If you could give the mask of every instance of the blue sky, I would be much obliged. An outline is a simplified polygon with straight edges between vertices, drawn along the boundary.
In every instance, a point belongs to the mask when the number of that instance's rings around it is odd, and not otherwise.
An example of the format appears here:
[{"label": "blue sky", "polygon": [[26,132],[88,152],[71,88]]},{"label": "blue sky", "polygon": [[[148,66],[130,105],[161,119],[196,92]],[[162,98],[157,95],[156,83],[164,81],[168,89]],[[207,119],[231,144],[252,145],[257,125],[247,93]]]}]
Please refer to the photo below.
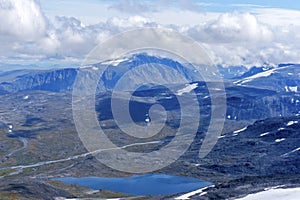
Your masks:
[{"label": "blue sky", "polygon": [[[300,3],[299,1],[291,0],[249,0],[233,0],[229,1],[215,0],[202,0],[201,2],[212,3],[218,5],[227,5],[230,7],[231,7],[230,5],[235,5],[233,4],[240,5],[244,4],[245,6],[250,5],[256,6],[254,5],[260,6],[276,8],[295,9],[300,9]],[[223,11],[227,11],[225,8]],[[234,8],[234,7],[231,8],[235,9]],[[197,1],[199,2],[201,1]]]},{"label": "blue sky", "polygon": [[[134,4],[138,4],[147,6],[152,7],[158,7],[156,11],[159,12],[163,10],[170,9],[188,10],[190,5],[193,9],[192,12],[224,12],[243,11],[247,11],[251,12],[252,9],[259,8],[275,8],[296,10],[300,10],[300,1],[290,0],[284,0],[286,1],[278,0],[233,0],[229,1],[217,0],[203,0],[199,1],[195,0],[178,0],[180,1],[169,0],[141,1],[137,0],[135,1],[130,1]],[[100,20],[115,16],[128,16],[128,14],[133,15],[137,13],[133,12],[129,13],[120,12],[119,10],[113,9],[114,5],[124,2],[124,6],[129,1],[117,0],[83,0],[39,0],[40,5],[45,13],[50,16],[63,15],[71,16],[76,16],[80,18],[87,23],[95,23]],[[150,12],[144,12],[143,15],[151,15]]]},{"label": "blue sky", "polygon": [[98,44],[124,31],[146,27],[157,27],[170,28],[182,34],[190,37],[202,45],[215,63],[223,65],[243,65],[248,66],[267,64],[275,64],[286,62],[295,62],[300,63],[300,51],[299,47],[300,41],[300,2],[293,0],[239,0],[224,1],[218,0],[179,0],[175,1],[171,0],[142,1],[136,0],[35,0],[0,0],[0,19],[2,23],[0,30],[0,63],[49,63],[59,64],[64,63],[80,63],[89,52]]},{"label": "blue sky", "polygon": [[[273,8],[291,9],[300,10],[300,1],[290,0],[241,0],[232,0],[228,1],[220,0],[202,0],[200,1],[194,0],[190,2],[202,4],[206,11],[210,11],[227,12],[230,10],[236,10],[244,6],[244,8],[251,7],[259,6]],[[70,10],[80,12],[88,12],[88,10],[83,10],[81,9],[90,5],[94,5],[113,4],[118,3],[118,0],[83,0],[50,0],[52,1],[44,0],[39,0],[39,1],[46,11],[48,10],[52,12],[64,11],[68,12]],[[162,1],[154,0],[156,1],[138,1],[147,4],[153,4],[160,5]],[[172,3],[173,5],[181,1],[167,1]],[[69,7],[65,7],[60,5],[69,5]]]}]

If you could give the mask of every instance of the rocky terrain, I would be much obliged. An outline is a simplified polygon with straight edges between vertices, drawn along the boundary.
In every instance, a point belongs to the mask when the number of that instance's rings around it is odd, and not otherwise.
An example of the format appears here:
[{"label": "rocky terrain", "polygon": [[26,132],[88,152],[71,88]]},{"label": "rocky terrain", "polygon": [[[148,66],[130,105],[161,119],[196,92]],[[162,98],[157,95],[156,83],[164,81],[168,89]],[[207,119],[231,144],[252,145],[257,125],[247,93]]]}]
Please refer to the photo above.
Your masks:
[{"label": "rocky terrain", "polygon": [[[158,149],[167,144],[174,138],[180,116],[180,108],[176,99],[176,94],[172,94],[168,88],[162,87],[148,86],[133,93],[131,104],[131,113],[133,120],[137,123],[144,123],[146,113],[151,105],[158,103],[166,108],[168,119],[163,131],[157,136],[150,139],[138,139],[126,136],[117,126],[113,118],[110,106],[111,90],[120,76],[132,66],[149,61],[174,66],[192,81],[187,84],[176,83],[168,86],[179,94],[189,96],[191,92],[196,92],[199,105],[202,124],[198,129],[196,137],[187,152],[171,165],[155,172],[176,175],[192,177],[212,182],[216,185],[205,190],[205,195],[196,194],[191,197],[197,199],[232,199],[272,187],[278,186],[287,187],[299,187],[300,151],[299,141],[300,131],[300,122],[299,65],[285,65],[278,68],[256,68],[247,72],[244,68],[237,68],[234,75],[224,70],[227,109],[223,131],[212,151],[203,159],[198,158],[198,154],[210,120],[211,110],[211,97],[205,82],[197,80],[189,70],[184,70],[183,65],[171,60],[139,55],[135,58],[118,63],[110,63],[110,68],[100,81],[96,98],[96,110],[101,127],[114,143],[121,147],[125,145],[160,140],[160,143],[125,147],[128,151],[147,152]],[[0,114],[0,193],[2,199],[22,198],[26,199],[54,199],[55,197],[80,198],[88,197],[101,198],[128,197],[128,195],[117,193],[113,191],[96,191],[75,185],[67,185],[49,180],[53,177],[86,177],[90,176],[109,177],[124,177],[130,174],[114,170],[100,163],[93,155],[86,150],[81,141],[76,130],[72,114],[72,86],[79,69],[58,69],[40,71],[34,70],[23,70],[0,72],[0,91],[1,95]],[[142,197],[146,199],[173,199],[181,194],[168,196],[152,197]],[[183,90],[192,85],[193,89],[181,94]],[[87,73],[91,73],[96,69],[90,68]],[[122,101],[123,95],[118,99]],[[170,76],[170,81],[175,77]],[[150,73],[144,70],[144,74]]]}]

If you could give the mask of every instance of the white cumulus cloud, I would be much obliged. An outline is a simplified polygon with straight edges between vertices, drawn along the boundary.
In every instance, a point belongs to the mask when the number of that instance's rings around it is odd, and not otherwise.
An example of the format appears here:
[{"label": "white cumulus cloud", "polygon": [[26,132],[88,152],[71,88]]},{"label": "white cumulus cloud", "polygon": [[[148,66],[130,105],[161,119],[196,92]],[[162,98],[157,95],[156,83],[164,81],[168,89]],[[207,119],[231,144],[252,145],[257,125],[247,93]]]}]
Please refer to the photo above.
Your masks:
[{"label": "white cumulus cloud", "polygon": [[[132,8],[132,13],[125,17],[110,17],[97,23],[85,25],[79,18],[68,16],[57,16],[50,20],[44,15],[39,5],[35,0],[0,0],[0,18],[1,22],[0,31],[0,57],[1,61],[16,59],[30,59],[34,60],[47,59],[64,59],[69,58],[81,60],[98,44],[117,34],[128,30],[145,27],[166,27],[172,29],[188,36],[203,45],[215,64],[227,66],[233,65],[256,66],[267,64],[271,64],[275,65],[279,63],[289,62],[300,63],[300,23],[292,20],[300,18],[300,12],[277,9],[263,8],[255,8],[254,12],[244,13],[237,12],[225,13],[200,13],[192,10],[200,5],[195,5],[187,0],[177,1],[178,5],[188,11],[182,12],[179,10],[169,9],[165,17],[176,16],[171,24],[161,24],[154,18],[133,12],[134,9],[149,11],[155,11],[152,17],[158,14],[159,6],[151,7],[151,2],[146,4],[134,5],[129,4],[129,8]],[[136,2],[127,0],[112,4],[111,8],[118,9],[122,9],[126,7],[126,2]],[[181,17],[185,21],[193,21],[193,23],[184,25],[178,22]],[[166,7],[171,1],[165,0],[161,3],[160,7]],[[275,20],[271,17],[273,12]]]},{"label": "white cumulus cloud", "polygon": [[216,64],[227,65],[227,66],[232,65],[259,66],[265,64],[275,65],[282,62],[298,62],[300,61],[299,57],[300,53],[294,42],[299,43],[300,41],[296,33],[300,28],[299,26],[289,26],[291,27],[277,26],[261,22],[255,15],[248,13],[238,13],[234,12],[222,14],[216,19],[201,25],[194,26],[184,30],[183,32],[203,44]]},{"label": "white cumulus cloud", "polygon": [[0,32],[1,37],[12,37],[19,40],[26,41],[33,41],[44,35],[46,31],[47,25],[46,19],[42,13],[38,4],[33,0],[0,0],[0,17],[1,21]]}]

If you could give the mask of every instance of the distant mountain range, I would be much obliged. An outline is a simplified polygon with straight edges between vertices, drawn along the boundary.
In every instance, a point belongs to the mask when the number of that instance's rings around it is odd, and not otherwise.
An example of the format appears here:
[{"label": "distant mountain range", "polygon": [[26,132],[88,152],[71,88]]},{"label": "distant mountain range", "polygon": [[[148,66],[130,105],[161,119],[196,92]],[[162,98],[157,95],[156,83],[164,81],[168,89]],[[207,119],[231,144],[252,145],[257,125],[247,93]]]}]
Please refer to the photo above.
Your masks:
[{"label": "distant mountain range", "polygon": [[[205,107],[210,108],[209,93],[203,82],[192,69],[178,62],[171,59],[152,56],[145,54],[137,54],[130,57],[107,61],[93,65],[79,68],[71,68],[47,70],[17,70],[4,72],[0,73],[0,94],[14,93],[22,91],[39,90],[71,93],[74,82],[79,71],[84,73],[88,76],[94,73],[101,67],[108,67],[98,82],[98,92],[104,92],[111,91],[119,80],[126,72],[131,70],[140,65],[152,63],[167,66],[175,70],[170,70],[154,66],[148,68],[144,68],[138,71],[140,76],[131,76],[127,77],[128,84],[133,84],[136,82],[150,81],[154,78],[158,81],[164,81],[168,83],[173,83],[172,87],[179,91],[180,95],[195,91],[201,100],[198,101]],[[229,120],[260,119],[270,117],[283,116],[287,116],[300,113],[300,65],[294,64],[282,64],[277,67],[254,67],[248,70],[244,66],[227,68],[219,66],[219,71],[224,78],[224,83],[226,88],[227,102],[227,117]],[[168,95],[169,91],[161,89],[156,95],[164,94],[167,98],[161,97],[160,101],[170,101],[171,95]],[[190,81],[191,85],[187,86],[188,83],[182,83],[178,82],[178,75],[172,71],[176,70],[186,79]],[[157,91],[156,89],[151,87],[142,87],[141,90]],[[155,76],[160,73],[162,76]],[[125,90],[127,85],[123,85]],[[168,76],[164,76],[167,72]]]},{"label": "distant mountain range", "polygon": [[[130,57],[107,61],[89,66],[74,68],[53,69],[49,70],[23,69],[1,72],[0,70],[0,93],[8,93],[26,90],[43,90],[57,92],[71,92],[74,81],[79,70],[91,71],[89,72],[92,73],[99,68],[107,67],[107,68],[99,82],[104,90],[112,90],[118,80],[128,71],[133,69],[138,66],[145,64],[156,64],[166,66],[176,70],[188,80],[191,82],[198,81],[202,81],[202,78],[196,75],[192,69],[178,62],[171,59],[152,56],[145,54],[137,54]],[[218,66],[219,73],[225,82],[232,82],[237,85],[268,89],[276,91],[294,92],[298,92],[300,80],[300,65],[294,64],[280,64],[277,68],[267,66],[259,67],[253,67],[249,69],[243,66],[238,66],[226,67]],[[151,76],[153,68],[156,68],[149,65],[149,69],[143,68],[143,71],[140,71],[140,79],[146,80],[155,78]],[[170,74],[170,70],[165,71],[160,67],[156,73],[164,74],[169,72],[168,76],[162,76],[162,78],[169,78],[167,81],[176,83],[177,78],[178,80],[177,74]],[[136,81],[131,79],[130,81]]]}]

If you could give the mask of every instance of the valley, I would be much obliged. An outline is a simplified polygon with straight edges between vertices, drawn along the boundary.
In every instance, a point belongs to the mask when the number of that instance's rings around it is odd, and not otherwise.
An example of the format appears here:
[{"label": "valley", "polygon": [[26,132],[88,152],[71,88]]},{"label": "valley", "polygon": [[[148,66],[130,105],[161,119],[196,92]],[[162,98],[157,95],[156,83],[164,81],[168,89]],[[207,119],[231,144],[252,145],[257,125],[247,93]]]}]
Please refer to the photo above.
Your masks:
[{"label": "valley", "polygon": [[[3,196],[15,195],[26,199],[48,197],[52,199],[59,197],[128,198],[135,199],[173,199],[185,193],[178,194],[151,196],[133,196],[115,191],[97,190],[77,185],[70,185],[57,181],[53,181],[52,178],[83,177],[103,177],[110,178],[132,177],[132,173],[118,171],[103,164],[97,160],[97,156],[101,156],[104,161],[112,159],[105,153],[122,149],[131,152],[153,152],[169,144],[176,135],[181,116],[180,107],[177,100],[177,96],[193,98],[195,93],[199,108],[201,125],[198,129],[194,139],[187,151],[170,165],[156,171],[152,173],[189,177],[211,182],[215,185],[202,190],[206,193],[200,196],[196,193],[190,196],[191,199],[232,199],[261,191],[268,187],[283,185],[282,188],[300,187],[299,174],[300,162],[299,158],[300,118],[300,96],[294,85],[299,86],[298,76],[289,75],[299,73],[299,66],[292,65],[281,69],[271,69],[273,73],[260,72],[245,78],[224,79],[227,106],[223,130],[211,152],[205,158],[199,158],[198,154],[210,123],[211,109],[219,109],[211,105],[211,95],[204,81],[192,81],[187,84],[172,84],[167,87],[148,86],[132,93],[130,110],[133,121],[141,126],[145,126],[145,118],[151,105],[158,104],[164,106],[167,114],[167,120],[162,130],[155,136],[148,138],[137,138],[126,135],[117,125],[111,110],[111,88],[116,80],[112,77],[110,84],[99,85],[95,100],[95,107],[98,120],[101,128],[107,136],[118,147],[96,149],[92,151],[87,150],[77,132],[72,113],[72,92],[71,87],[75,79],[76,69],[65,69],[42,71],[21,71],[5,72],[0,75],[1,99],[0,114],[0,176],[1,180],[0,193]],[[118,102],[126,101],[127,91],[118,91]],[[279,79],[283,83],[274,85],[274,79]],[[189,125],[199,124],[191,119]],[[190,110],[191,106],[187,104],[185,109]],[[128,66],[125,61],[119,65]],[[293,89],[284,90],[287,85]],[[257,82],[263,82],[263,88]],[[156,57],[157,62],[166,62],[160,60]],[[177,91],[176,95],[170,90]],[[190,137],[188,131],[185,136]]]}]

